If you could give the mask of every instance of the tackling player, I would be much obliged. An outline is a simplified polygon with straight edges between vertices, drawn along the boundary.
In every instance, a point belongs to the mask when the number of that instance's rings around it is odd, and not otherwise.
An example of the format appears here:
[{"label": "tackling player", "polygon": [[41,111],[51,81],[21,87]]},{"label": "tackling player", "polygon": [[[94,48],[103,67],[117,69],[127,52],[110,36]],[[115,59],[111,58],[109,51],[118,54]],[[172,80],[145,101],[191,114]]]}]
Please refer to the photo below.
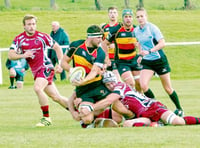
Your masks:
[{"label": "tackling player", "polygon": [[[121,113],[124,111],[116,104],[117,101],[117,103],[121,102],[128,109],[134,113],[136,117],[142,117],[150,119],[151,122],[157,122],[161,119],[164,124],[179,125],[185,125],[200,124],[200,118],[191,116],[187,116],[183,117],[178,116],[168,109],[165,105],[158,101],[154,99],[149,98],[137,92],[128,85],[124,83],[120,82],[117,82],[117,80],[115,76],[112,72],[108,71],[104,75],[103,81],[108,89],[112,91],[113,92],[104,99],[91,106],[94,111],[104,108],[113,103],[113,109],[118,112]],[[127,120],[126,126],[134,126],[134,121],[135,119],[131,120]],[[84,114],[87,114],[91,112],[91,110],[84,110]],[[122,115],[125,115],[129,117],[133,116],[130,114],[126,114],[126,113]]]}]

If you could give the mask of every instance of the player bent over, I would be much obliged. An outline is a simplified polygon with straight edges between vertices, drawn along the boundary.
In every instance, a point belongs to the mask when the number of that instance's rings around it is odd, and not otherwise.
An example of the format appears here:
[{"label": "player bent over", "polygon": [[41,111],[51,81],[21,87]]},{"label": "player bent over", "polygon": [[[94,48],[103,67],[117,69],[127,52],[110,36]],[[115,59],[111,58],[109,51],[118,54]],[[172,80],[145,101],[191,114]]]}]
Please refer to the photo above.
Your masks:
[{"label": "player bent over", "polygon": [[82,99],[80,98],[76,98],[76,94],[75,91],[69,99],[69,105],[68,107],[71,114],[74,120],[79,121],[80,121],[81,127],[84,128],[93,128],[110,127],[119,127],[119,123],[121,123],[123,118],[122,117],[121,115],[111,109],[110,107],[102,111],[94,113],[94,121],[90,124],[86,124],[81,120],[80,113],[78,110],[79,106],[82,101]]},{"label": "player bent over", "polygon": [[[126,84],[121,82],[117,82],[116,79],[115,75],[111,72],[106,72],[103,77],[103,81],[108,89],[112,91],[113,92],[104,99],[98,102],[92,106],[93,110],[98,110],[106,107],[113,103],[113,109],[117,112],[122,112],[121,108],[118,107],[118,105],[115,105],[116,102],[121,103],[134,113],[136,117],[142,117],[150,119],[151,122],[156,122],[160,120],[165,124],[178,125],[185,125],[200,124],[200,118],[191,116],[187,116],[183,117],[178,116],[173,112],[168,109],[165,105],[158,101],[154,99],[149,98],[139,93]],[[134,122],[132,122],[128,120],[128,121],[124,123],[126,127],[127,126],[134,126]],[[84,114],[87,114],[88,112],[89,111],[85,110]],[[133,115],[124,114],[127,116],[131,117]],[[142,121],[141,121],[141,123],[146,123]]]}]

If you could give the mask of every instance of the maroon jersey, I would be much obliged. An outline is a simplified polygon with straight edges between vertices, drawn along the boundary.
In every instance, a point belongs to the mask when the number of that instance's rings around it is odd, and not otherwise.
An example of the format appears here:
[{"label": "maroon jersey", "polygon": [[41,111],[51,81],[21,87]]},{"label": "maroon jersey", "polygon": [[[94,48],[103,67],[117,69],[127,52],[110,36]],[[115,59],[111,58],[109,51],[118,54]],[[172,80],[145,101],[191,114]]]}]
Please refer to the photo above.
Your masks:
[{"label": "maroon jersey", "polygon": [[14,50],[22,54],[29,50],[33,51],[33,55],[32,58],[28,58],[26,59],[31,69],[34,76],[35,76],[38,71],[42,68],[49,69],[53,69],[53,66],[50,60],[47,56],[47,51],[46,51],[48,47],[52,47],[54,43],[53,39],[47,34],[36,31],[34,35],[32,36],[27,36],[25,32],[22,33],[15,37],[12,44],[10,48],[10,50]]},{"label": "maroon jersey", "polygon": [[163,113],[168,110],[166,108],[162,103],[161,103],[153,99],[147,97],[137,92],[128,85],[124,83],[120,82],[118,82],[115,87],[113,93],[116,93],[120,95],[121,97],[121,102],[130,110],[136,114],[136,117],[145,117],[149,118],[154,121],[158,121]]}]

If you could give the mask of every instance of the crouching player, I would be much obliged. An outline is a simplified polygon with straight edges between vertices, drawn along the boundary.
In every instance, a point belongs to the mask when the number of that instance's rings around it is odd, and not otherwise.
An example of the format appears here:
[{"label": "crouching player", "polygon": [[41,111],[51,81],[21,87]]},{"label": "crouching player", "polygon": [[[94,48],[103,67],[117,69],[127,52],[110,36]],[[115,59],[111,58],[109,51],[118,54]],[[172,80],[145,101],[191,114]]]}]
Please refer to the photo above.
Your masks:
[{"label": "crouching player", "polygon": [[[126,84],[121,82],[117,82],[116,79],[115,75],[111,72],[108,72],[104,73],[103,81],[108,89],[112,91],[112,93],[110,94],[104,99],[98,102],[92,106],[94,111],[104,108],[108,106],[113,103],[113,109],[117,112],[121,113],[122,111],[116,103],[119,104],[120,101],[127,109],[128,109],[134,113],[137,118],[140,117],[146,118],[143,120],[137,119],[137,123],[135,119],[125,121],[124,124],[126,127],[135,126],[135,123],[143,125],[147,124],[148,126],[152,122],[157,122],[161,120],[164,124],[179,125],[185,125],[200,124],[200,118],[195,117],[191,116],[180,117],[175,114],[171,111],[163,104],[161,102],[157,101],[154,99],[149,98],[137,92],[129,86]],[[87,114],[87,110],[85,110],[84,114]],[[125,113],[126,116],[131,116],[133,115],[129,115]]]},{"label": "crouching player", "polygon": [[[76,94],[75,91],[69,99],[69,110],[74,120],[79,121],[80,121],[81,127],[84,128],[93,128],[110,127],[119,127],[119,123],[121,123],[123,118],[120,114],[114,111],[109,107],[104,110],[100,110],[95,112],[94,114],[95,118],[93,122],[90,124],[83,124],[85,123],[81,120],[80,111],[79,109],[78,111],[79,106],[82,101],[82,99],[80,98],[76,98]],[[89,105],[88,107],[84,106],[86,107],[81,106],[84,108],[85,108],[89,109]]]}]

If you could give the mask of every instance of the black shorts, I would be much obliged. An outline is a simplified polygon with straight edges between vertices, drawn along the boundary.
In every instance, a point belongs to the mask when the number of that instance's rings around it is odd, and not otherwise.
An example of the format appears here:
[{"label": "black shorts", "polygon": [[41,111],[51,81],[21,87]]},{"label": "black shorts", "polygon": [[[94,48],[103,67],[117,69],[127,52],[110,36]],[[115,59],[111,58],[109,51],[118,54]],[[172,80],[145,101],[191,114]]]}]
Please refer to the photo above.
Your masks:
[{"label": "black shorts", "polygon": [[113,71],[111,70],[116,70],[117,68],[116,62],[113,60],[111,60],[111,66],[107,67],[107,70]]},{"label": "black shorts", "polygon": [[76,93],[77,97],[82,99],[82,101],[90,102],[92,103],[96,103],[96,102],[101,100],[105,98],[106,96],[110,94],[110,92],[105,86],[102,82],[101,83],[97,83],[94,85],[90,85],[90,84],[86,86],[81,86],[81,89],[80,87],[76,88]]},{"label": "black shorts", "polygon": [[18,81],[23,82],[24,80],[24,76],[22,76],[17,73],[16,74],[15,78],[17,82]]},{"label": "black shorts", "polygon": [[141,65],[137,63],[138,56],[134,57],[133,59],[129,60],[118,60],[117,64],[117,68],[120,74],[120,75],[127,71],[140,71],[142,67],[141,66]]},{"label": "black shorts", "polygon": [[161,59],[153,60],[147,60],[143,59],[141,63],[142,65],[142,69],[149,69],[155,71],[158,75],[162,75],[167,73],[171,71],[171,69],[167,59],[166,56],[162,57]]}]

